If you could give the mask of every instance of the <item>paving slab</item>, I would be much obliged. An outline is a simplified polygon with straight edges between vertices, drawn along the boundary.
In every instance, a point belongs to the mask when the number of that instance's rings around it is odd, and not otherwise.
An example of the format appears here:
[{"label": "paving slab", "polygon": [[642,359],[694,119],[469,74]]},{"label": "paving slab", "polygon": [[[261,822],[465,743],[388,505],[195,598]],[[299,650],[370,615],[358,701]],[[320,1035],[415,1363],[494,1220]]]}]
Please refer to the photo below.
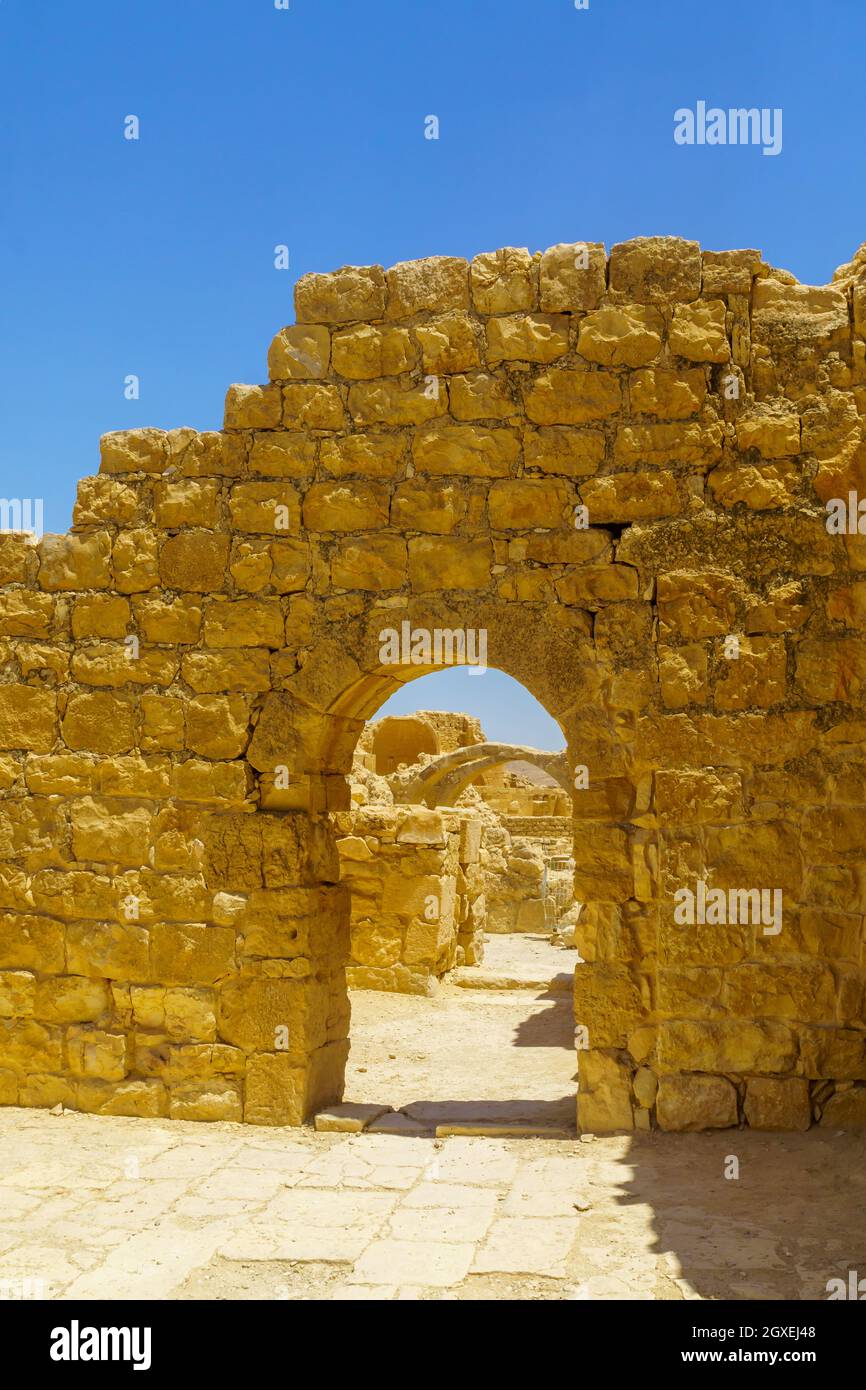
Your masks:
[{"label": "paving slab", "polygon": [[425,1239],[407,1240],[385,1238],[373,1242],[356,1263],[351,1282],[381,1284],[389,1279],[399,1285],[410,1284],[423,1286],[446,1287],[462,1281],[469,1271],[476,1248],[471,1242],[437,1243]]},{"label": "paving slab", "polygon": [[314,1127],[319,1132],[333,1132],[352,1133],[361,1132],[392,1110],[389,1105],[346,1103],[329,1107],[317,1113],[314,1119]]}]

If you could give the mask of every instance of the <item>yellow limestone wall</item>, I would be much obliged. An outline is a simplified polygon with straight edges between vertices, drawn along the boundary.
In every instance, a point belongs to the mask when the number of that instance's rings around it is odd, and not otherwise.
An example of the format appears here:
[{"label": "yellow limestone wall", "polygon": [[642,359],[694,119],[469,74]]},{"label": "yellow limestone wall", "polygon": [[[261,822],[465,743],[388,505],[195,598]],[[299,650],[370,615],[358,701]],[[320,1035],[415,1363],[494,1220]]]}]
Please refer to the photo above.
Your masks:
[{"label": "yellow limestone wall", "polygon": [[[605,248],[577,242],[533,256],[519,249],[306,276],[296,286],[296,324],[278,334],[269,350],[270,384],[230,388],[223,432],[144,429],[105,436],[99,475],[82,480],[69,536],[0,536],[0,896],[0,1099],[105,1112],[292,1124],[340,1095],[349,1024],[345,979],[349,913],[330,816],[348,809],[346,777],[360,730],[394,688],[425,669],[382,664],[382,630],[395,627],[486,630],[488,662],[521,681],[559,722],[587,783],[575,792],[576,897],[584,902],[575,993],[581,1072],[580,1119],[589,1128],[649,1126],[856,1124],[866,1121],[863,934],[866,734],[866,536],[828,532],[826,502],[864,492],[866,250],[822,289],[802,286],[751,251],[702,253],[695,243],[662,236]],[[677,923],[675,894],[701,880],[711,888],[782,891],[783,926]]]},{"label": "yellow limestone wall", "polygon": [[474,811],[377,804],[357,807],[336,817],[341,877],[352,894],[347,976],[350,987],[427,994],[433,991],[435,981],[456,965],[477,964],[483,957],[483,935],[486,924],[484,877],[480,861],[483,823]]}]

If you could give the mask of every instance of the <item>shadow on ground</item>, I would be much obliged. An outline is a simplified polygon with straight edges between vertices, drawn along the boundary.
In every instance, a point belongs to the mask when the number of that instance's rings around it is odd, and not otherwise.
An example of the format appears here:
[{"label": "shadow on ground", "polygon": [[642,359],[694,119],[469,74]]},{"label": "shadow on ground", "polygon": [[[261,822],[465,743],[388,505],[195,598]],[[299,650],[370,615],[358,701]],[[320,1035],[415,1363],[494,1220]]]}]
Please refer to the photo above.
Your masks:
[{"label": "shadow on ground", "polygon": [[[627,1142],[621,1157],[607,1162],[598,1176],[615,1198],[610,1210],[581,1217],[581,1246],[608,1252],[597,1275],[623,1282],[622,1297],[634,1297],[635,1276],[640,1274],[631,1251],[643,1246],[645,1261],[658,1260],[680,1287],[680,1295],[711,1299],[826,1299],[828,1280],[866,1269],[866,1141],[857,1135],[813,1129],[804,1134],[772,1134],[733,1129],[715,1133],[639,1135]],[[644,1240],[648,1222],[653,1236],[651,1247]],[[678,1296],[660,1291],[643,1296]]]}]

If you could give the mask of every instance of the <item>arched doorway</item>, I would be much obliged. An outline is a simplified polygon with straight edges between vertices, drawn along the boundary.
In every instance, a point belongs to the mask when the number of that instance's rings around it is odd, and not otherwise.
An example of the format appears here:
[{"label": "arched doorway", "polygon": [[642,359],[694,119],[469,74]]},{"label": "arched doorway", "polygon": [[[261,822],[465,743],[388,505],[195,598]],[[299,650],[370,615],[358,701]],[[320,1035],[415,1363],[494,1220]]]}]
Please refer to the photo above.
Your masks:
[{"label": "arched doorway", "polygon": [[[595,769],[586,800],[580,804],[580,835],[574,841],[575,895],[588,906],[589,937],[576,943],[584,960],[574,991],[578,1018],[603,1049],[621,1048],[623,1029],[636,1029],[647,1015],[646,999],[632,977],[633,963],[604,962],[600,968],[593,934],[598,916],[616,914],[634,891],[633,867],[628,848],[628,819],[637,791],[628,792],[628,722],[619,725],[599,708],[599,691],[610,686],[612,676],[604,648],[598,654],[584,624],[564,628],[554,646],[531,614],[465,598],[409,601],[407,620],[415,627],[433,626],[453,631],[470,627],[486,631],[489,664],[517,680],[539,701],[561,728],[571,766]],[[417,664],[387,666],[380,661],[381,633],[394,608],[372,603],[359,621],[343,629],[341,642],[323,640],[314,691],[304,668],[297,685],[305,698],[289,692],[267,697],[247,756],[261,779],[263,801],[272,806],[297,807],[301,799],[320,810],[311,818],[330,866],[321,872],[342,913],[348,915],[348,904],[340,897],[334,831],[327,815],[348,810],[347,776],[363,727],[395,689],[439,668]],[[316,1088],[315,1105],[339,1095],[348,1039],[348,1011],[345,1005],[345,927],[322,956],[315,981],[330,1001],[331,1037],[311,1056],[311,1067],[329,1065],[329,1095]],[[285,761],[287,748],[295,749],[301,766],[287,788],[272,790],[274,767]],[[626,1087],[629,1063],[615,1057]]]},{"label": "arched doorway", "polygon": [[[547,822],[527,825],[515,839],[483,788],[445,805],[427,805],[411,791],[417,775],[439,761],[428,756],[390,776],[378,776],[369,765],[370,734],[383,724],[375,719],[360,737],[350,775],[352,808],[333,817],[343,883],[351,892],[347,978],[352,1006],[344,1105],[327,1108],[315,1121],[327,1128],[364,1119],[375,1132],[444,1134],[456,1128],[487,1134],[573,1132],[575,1120],[576,1072],[572,994],[576,950],[555,940],[545,920]],[[436,704],[436,686],[452,686],[451,712],[433,711],[426,717],[440,729],[444,744],[453,746],[468,726],[486,749],[479,717],[492,700],[516,732],[534,705],[536,722],[549,725],[554,747],[562,744],[562,733],[521,686],[491,668],[482,679],[455,680],[460,668],[408,682],[399,700]],[[560,848],[570,851],[573,824],[570,813],[559,826]],[[534,784],[524,781],[521,792],[528,800]]]}]

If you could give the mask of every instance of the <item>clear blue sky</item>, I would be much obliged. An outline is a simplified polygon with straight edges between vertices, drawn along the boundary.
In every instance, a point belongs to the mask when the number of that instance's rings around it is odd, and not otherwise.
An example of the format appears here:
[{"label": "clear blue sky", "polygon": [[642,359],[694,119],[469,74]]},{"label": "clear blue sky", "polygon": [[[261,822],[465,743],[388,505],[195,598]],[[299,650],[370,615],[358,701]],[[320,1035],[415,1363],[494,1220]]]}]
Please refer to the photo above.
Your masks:
[{"label": "clear blue sky", "polygon": [[[806,282],[824,283],[866,237],[866,5],[863,0],[732,0],[709,6],[689,0],[592,0],[586,12],[566,0],[294,0],[287,12],[261,0],[0,0],[0,419],[0,496],[44,496],[48,531],[68,527],[77,477],[97,471],[97,437],[106,430],[137,425],[219,427],[227,384],[265,380],[267,346],[276,329],[292,319],[292,285],[306,271],[443,253],[466,255],[512,243],[538,249],[563,240],[619,241],[638,234],[678,233],[715,249],[752,245]],[[702,99],[710,105],[783,108],[783,150],[771,158],[755,147],[681,147],[673,142],[673,111]],[[124,378],[133,372],[142,380],[140,401],[124,400]],[[123,121],[131,113],[141,118],[140,141],[123,139]],[[290,271],[274,270],[273,247],[289,245]],[[440,140],[424,140],[424,117],[440,120]]]}]

